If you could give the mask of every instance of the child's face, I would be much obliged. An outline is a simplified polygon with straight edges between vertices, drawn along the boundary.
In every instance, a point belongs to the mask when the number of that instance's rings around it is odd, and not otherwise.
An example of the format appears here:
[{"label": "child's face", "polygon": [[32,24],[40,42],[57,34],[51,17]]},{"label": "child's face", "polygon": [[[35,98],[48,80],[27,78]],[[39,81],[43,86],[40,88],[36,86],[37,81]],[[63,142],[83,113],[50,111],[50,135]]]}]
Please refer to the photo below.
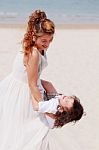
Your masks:
[{"label": "child's face", "polygon": [[70,110],[72,107],[74,102],[74,98],[71,96],[62,96],[60,99],[60,104],[62,108],[60,109],[65,110]]},{"label": "child's face", "polygon": [[37,48],[39,51],[43,50],[47,50],[49,46],[53,39],[53,34],[49,35],[50,34],[43,34],[42,36],[38,37],[35,44]]}]

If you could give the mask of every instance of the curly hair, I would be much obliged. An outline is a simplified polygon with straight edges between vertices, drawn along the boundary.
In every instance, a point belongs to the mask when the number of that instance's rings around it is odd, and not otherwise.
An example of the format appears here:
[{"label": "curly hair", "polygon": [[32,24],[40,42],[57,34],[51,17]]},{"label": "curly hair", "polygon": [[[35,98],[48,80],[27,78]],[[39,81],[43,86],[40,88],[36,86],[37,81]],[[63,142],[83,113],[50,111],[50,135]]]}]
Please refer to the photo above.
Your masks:
[{"label": "curly hair", "polygon": [[35,11],[35,12],[30,15],[32,16],[29,16],[29,22],[28,20],[27,30],[24,36],[23,41],[23,51],[26,55],[32,52],[32,48],[35,44],[35,40],[33,40],[33,37],[37,38],[38,37],[45,33],[51,35],[49,34],[54,34],[55,30],[55,26],[53,22],[49,19],[47,19],[47,17],[44,11],[38,10]]},{"label": "curly hair", "polygon": [[82,115],[84,114],[84,110],[81,104],[80,103],[79,97],[78,99],[76,96],[73,96],[74,102],[72,108],[71,107],[70,111],[65,111],[61,112],[57,111],[55,115],[56,120],[55,118],[55,120],[54,127],[59,128],[57,127],[61,127],[66,124],[70,122],[75,122],[81,119]]}]

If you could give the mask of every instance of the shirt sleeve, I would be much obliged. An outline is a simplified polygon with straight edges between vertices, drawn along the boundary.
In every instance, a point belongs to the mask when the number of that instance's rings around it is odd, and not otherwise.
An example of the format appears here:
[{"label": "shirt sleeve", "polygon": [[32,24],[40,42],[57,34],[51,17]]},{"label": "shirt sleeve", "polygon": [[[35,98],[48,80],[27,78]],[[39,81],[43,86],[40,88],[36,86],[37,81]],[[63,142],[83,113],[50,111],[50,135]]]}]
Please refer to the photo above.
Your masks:
[{"label": "shirt sleeve", "polygon": [[46,112],[55,114],[57,110],[57,106],[59,105],[59,98],[58,97],[54,97],[54,98],[49,99],[51,100],[46,101],[42,101],[38,103],[39,107],[39,110],[38,111],[42,113],[46,113]]}]

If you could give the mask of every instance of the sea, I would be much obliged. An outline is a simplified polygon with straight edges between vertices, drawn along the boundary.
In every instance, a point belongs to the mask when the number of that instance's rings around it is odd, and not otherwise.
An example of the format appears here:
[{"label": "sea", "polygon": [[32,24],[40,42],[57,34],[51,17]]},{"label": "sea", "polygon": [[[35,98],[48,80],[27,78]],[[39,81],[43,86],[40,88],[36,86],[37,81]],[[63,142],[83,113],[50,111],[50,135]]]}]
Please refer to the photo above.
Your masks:
[{"label": "sea", "polygon": [[83,23],[88,24],[99,24],[99,0],[0,0],[0,24],[6,24],[10,23],[15,24],[15,23],[20,24],[25,24],[28,19],[28,18],[32,12],[39,9],[45,11],[48,17],[58,24],[72,24],[76,23],[81,24]]}]

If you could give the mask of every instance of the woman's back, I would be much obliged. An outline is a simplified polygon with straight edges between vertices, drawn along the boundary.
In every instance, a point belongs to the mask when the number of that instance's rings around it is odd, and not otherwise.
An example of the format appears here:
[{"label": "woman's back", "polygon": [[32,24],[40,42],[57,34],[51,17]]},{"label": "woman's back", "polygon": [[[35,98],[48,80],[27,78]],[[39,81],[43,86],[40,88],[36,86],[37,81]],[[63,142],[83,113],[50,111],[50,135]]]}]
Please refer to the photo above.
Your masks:
[{"label": "woman's back", "polygon": [[[17,54],[13,64],[12,71],[13,76],[19,80],[24,82],[27,83],[28,83],[27,73],[26,68],[23,62],[24,53],[20,51],[19,50],[18,54]],[[39,77],[42,71],[47,65],[47,61],[46,54],[44,54],[44,56],[40,54],[40,52],[38,52],[39,54],[39,64],[38,71]]]}]

